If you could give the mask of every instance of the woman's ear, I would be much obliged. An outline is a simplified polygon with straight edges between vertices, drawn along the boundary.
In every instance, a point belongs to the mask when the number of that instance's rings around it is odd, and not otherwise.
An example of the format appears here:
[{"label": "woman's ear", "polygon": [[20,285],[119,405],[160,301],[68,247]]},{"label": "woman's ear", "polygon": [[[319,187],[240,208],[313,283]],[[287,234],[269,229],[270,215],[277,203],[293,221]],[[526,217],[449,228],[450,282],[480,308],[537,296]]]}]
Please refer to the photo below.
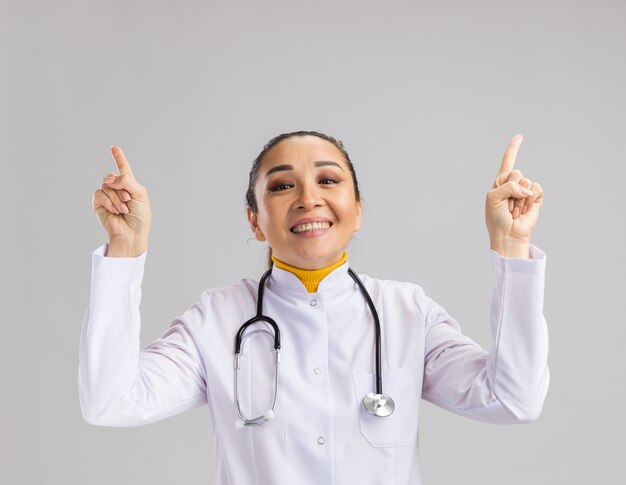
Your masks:
[{"label": "woman's ear", "polygon": [[266,240],[266,239],[258,224],[258,219],[257,214],[248,207],[246,210],[249,223],[253,233],[254,233],[256,239],[261,242]]},{"label": "woman's ear", "polygon": [[356,203],[356,211],[355,228],[355,232],[359,230],[362,226],[362,201],[360,197],[359,199]]}]

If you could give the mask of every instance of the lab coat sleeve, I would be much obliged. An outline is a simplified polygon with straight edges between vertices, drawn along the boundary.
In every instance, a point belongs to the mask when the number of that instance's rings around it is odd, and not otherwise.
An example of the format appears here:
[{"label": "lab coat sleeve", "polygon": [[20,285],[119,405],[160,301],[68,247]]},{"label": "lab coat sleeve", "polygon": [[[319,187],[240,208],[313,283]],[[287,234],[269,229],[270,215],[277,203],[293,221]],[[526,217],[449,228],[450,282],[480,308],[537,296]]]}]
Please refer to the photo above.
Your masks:
[{"label": "lab coat sleeve", "polygon": [[159,338],[140,351],[140,312],[141,288],[147,251],[135,258],[117,258],[105,257],[108,245],[104,244],[93,252],[90,303],[85,315],[80,339],[78,379],[79,396],[83,417],[91,424],[105,426],[136,426],[158,421],[206,403],[206,384],[203,360],[197,347],[194,333],[202,320],[203,313],[198,305],[194,305],[181,316],[173,320],[168,330]]},{"label": "lab coat sleeve", "polygon": [[537,419],[541,412],[549,384],[549,372],[547,364],[548,346],[548,332],[543,310],[546,255],[537,246],[530,244],[530,259],[506,258],[491,250],[490,258],[495,282],[492,295],[490,317],[492,342],[488,353],[468,337],[462,334],[458,322],[448,315],[444,309],[427,297],[425,306],[426,338],[423,396],[426,400],[458,414],[482,421],[504,424],[529,422]]}]

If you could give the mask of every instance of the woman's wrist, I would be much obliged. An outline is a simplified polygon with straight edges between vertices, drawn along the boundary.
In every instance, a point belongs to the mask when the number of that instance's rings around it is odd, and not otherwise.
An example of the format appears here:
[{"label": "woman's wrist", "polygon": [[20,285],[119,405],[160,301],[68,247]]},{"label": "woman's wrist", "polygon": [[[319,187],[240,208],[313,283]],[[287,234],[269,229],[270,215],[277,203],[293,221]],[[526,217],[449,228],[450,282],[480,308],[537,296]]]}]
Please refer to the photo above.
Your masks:
[{"label": "woman's wrist", "polygon": [[148,242],[147,240],[142,240],[134,241],[114,238],[109,241],[106,257],[113,257],[134,258],[139,256],[147,250]]},{"label": "woman's wrist", "polygon": [[530,259],[529,249],[530,241],[528,240],[520,240],[516,238],[510,238],[504,237],[496,240],[491,240],[490,248],[499,254],[504,257],[510,257]]}]

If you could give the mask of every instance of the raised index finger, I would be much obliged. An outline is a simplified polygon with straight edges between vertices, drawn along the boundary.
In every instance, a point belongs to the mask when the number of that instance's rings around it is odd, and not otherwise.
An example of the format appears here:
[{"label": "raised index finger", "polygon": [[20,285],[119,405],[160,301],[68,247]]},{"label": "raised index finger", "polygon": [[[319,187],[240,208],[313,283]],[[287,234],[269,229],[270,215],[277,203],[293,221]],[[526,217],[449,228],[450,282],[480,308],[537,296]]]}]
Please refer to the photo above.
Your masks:
[{"label": "raised index finger", "polygon": [[111,146],[111,152],[114,158],[119,171],[120,175],[126,175],[124,174],[130,175],[134,180],[134,176],[130,165],[126,159],[121,148],[117,146]]},{"label": "raised index finger", "polygon": [[499,176],[504,173],[508,175],[513,169],[520,146],[523,140],[522,134],[518,134],[513,136],[509,143],[509,145],[504,155],[498,175]]}]

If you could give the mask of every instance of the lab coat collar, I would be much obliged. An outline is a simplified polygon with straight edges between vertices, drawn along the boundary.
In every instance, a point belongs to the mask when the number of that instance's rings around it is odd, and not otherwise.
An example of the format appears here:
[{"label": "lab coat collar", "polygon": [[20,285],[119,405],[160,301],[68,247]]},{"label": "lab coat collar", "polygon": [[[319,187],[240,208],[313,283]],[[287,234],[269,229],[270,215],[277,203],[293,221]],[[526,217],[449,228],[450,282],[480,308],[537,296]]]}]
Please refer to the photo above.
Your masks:
[{"label": "lab coat collar", "polygon": [[279,268],[274,265],[272,271],[268,284],[276,290],[295,293],[300,293],[304,295],[308,295],[318,293],[332,293],[341,291],[354,285],[354,282],[348,273],[349,265],[348,259],[344,264],[335,269],[331,272],[319,283],[317,292],[313,293],[308,293],[306,288],[296,275],[287,270]]}]

